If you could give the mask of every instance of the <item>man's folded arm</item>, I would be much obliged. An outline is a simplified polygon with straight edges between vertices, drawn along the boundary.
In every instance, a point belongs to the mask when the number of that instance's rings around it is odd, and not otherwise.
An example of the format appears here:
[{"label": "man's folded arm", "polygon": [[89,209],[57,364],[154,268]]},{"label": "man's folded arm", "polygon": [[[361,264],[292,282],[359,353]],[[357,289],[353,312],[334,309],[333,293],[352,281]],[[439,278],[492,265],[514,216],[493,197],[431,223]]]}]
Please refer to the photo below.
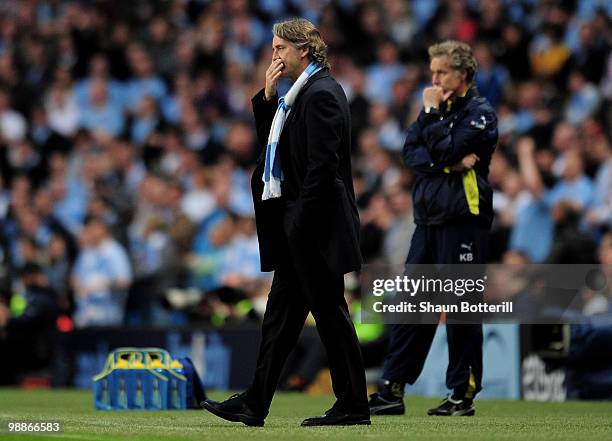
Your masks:
[{"label": "man's folded arm", "polygon": [[420,135],[420,129],[417,121],[417,123],[411,125],[407,131],[406,138],[403,148],[403,159],[406,166],[417,173],[426,174],[436,174],[443,173],[443,168],[435,164]]},{"label": "man's folded arm", "polygon": [[484,147],[488,148],[496,143],[498,137],[497,120],[493,112],[483,111],[465,117],[452,128],[447,120],[440,120],[436,112],[419,116],[423,124],[422,136],[425,144],[434,162],[444,167],[454,165],[466,156],[472,153],[479,155],[484,153],[480,150]]}]

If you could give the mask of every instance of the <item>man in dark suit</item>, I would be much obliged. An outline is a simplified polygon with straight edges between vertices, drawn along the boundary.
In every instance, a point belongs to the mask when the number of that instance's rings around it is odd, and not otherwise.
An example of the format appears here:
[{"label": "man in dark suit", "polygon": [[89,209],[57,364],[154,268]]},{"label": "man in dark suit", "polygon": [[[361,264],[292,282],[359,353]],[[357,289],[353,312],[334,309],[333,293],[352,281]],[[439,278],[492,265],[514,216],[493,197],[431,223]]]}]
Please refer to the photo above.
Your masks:
[{"label": "man in dark suit", "polygon": [[[273,25],[273,60],[266,73],[266,86],[252,100],[259,145],[269,147],[263,151],[252,178],[252,188],[263,271],[275,271],[262,326],[262,339],[254,379],[249,389],[223,402],[204,401],[202,406],[223,419],[258,426],[263,425],[284,364],[296,342],[309,312],[314,316],[319,334],[327,352],[336,402],[323,416],[304,419],[303,426],[370,424],[364,369],[357,339],[344,296],[343,274],[360,268],[361,262],[358,237],[359,221],[352,182],[350,155],[350,116],[347,100],[340,86],[330,75],[326,46],[314,24],[302,19],[294,19]],[[271,170],[278,164],[270,158],[272,145],[277,146],[282,171],[281,194],[261,198]],[[282,76],[294,80],[294,86],[280,102],[276,91],[277,83]],[[286,104],[286,117],[276,144],[271,132],[281,109]]]}]

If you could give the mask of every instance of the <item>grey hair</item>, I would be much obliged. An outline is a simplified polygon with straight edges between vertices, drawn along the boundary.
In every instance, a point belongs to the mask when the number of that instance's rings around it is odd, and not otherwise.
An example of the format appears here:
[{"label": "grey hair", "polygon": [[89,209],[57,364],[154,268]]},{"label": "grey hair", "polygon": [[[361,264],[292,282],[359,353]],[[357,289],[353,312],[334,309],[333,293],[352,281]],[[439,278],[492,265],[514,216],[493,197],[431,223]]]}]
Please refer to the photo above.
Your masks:
[{"label": "grey hair", "polygon": [[272,30],[274,35],[288,41],[299,49],[306,48],[309,50],[309,55],[310,59],[325,68],[329,69],[330,65],[327,57],[328,47],[323,40],[319,31],[312,22],[302,18],[293,18],[274,24]]},{"label": "grey hair", "polygon": [[472,83],[477,67],[477,63],[471,47],[466,43],[454,40],[449,40],[430,46],[428,49],[430,60],[436,57],[447,56],[452,69],[466,73],[466,80],[468,83]]}]

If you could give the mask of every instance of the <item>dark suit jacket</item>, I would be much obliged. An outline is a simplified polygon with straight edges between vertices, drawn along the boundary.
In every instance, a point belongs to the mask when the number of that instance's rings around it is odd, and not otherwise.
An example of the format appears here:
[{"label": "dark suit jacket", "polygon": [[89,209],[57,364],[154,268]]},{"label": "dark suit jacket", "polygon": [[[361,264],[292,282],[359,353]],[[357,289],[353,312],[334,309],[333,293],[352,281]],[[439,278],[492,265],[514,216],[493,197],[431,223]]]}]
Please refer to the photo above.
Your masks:
[{"label": "dark suit jacket", "polygon": [[262,150],[251,181],[260,251],[262,272],[276,269],[280,260],[287,258],[283,245],[297,238],[300,243],[315,247],[332,271],[342,274],[359,269],[362,261],[359,246],[359,218],[353,189],[350,156],[350,112],[345,94],[336,81],[330,77],[328,70],[323,69],[311,77],[302,88],[285,123],[279,142],[284,179],[281,198],[261,201],[263,186],[262,178],[265,161],[265,148],[278,101],[277,97],[265,102],[263,89],[252,100],[259,145]]}]

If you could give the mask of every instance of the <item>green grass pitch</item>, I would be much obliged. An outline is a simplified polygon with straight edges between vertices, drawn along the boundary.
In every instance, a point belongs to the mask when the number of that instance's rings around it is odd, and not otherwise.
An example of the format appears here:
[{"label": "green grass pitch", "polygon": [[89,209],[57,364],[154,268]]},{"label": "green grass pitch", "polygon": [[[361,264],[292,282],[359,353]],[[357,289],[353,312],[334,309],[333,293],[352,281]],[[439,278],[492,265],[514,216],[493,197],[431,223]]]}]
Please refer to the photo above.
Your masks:
[{"label": "green grass pitch", "polygon": [[[303,440],[314,441],[331,439],[335,441],[351,440],[467,440],[471,441],[488,440],[595,440],[599,441],[612,440],[612,403],[575,402],[557,403],[543,403],[516,401],[477,400],[477,413],[475,417],[456,418],[426,417],[426,409],[436,404],[438,400],[418,397],[407,397],[408,413],[402,417],[373,417],[371,426],[320,428],[303,428],[298,426],[303,418],[320,414],[334,403],[332,396],[311,396],[282,393],[277,394],[264,428],[249,428],[241,424],[225,422],[204,411],[94,411],[90,392],[65,390],[23,391],[11,389],[0,389],[0,421],[5,429],[8,421],[23,420],[36,421],[61,420],[64,425],[64,433],[56,435],[14,434],[0,433],[0,440],[23,440],[36,439],[153,441],[158,440],[239,441],[262,440]],[[230,394],[213,392],[212,399],[223,399]]]}]

